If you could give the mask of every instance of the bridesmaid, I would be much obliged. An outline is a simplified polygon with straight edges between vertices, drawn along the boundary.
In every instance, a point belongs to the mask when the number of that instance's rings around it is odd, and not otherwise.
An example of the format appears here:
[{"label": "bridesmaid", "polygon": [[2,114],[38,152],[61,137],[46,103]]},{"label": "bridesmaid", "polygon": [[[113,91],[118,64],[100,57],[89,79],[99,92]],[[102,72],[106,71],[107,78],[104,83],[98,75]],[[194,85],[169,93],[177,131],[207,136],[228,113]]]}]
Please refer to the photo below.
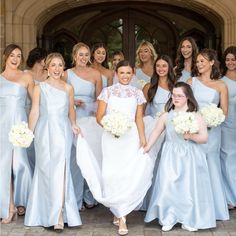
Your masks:
[{"label": "bridesmaid", "polygon": [[[28,69],[24,71],[27,72],[34,82],[36,84],[47,79],[47,72],[45,69],[45,61],[47,54],[47,53],[44,49],[40,48],[35,48],[30,51],[27,59],[26,62]],[[34,172],[35,160],[35,156],[34,143],[33,141],[28,149],[27,147],[27,152],[32,173]],[[32,103],[31,100],[30,96],[28,94],[26,104],[26,111],[28,117],[29,115]]]},{"label": "bridesmaid", "polygon": [[2,219],[1,223],[5,224],[9,223],[16,218],[17,211],[16,207],[18,207],[18,214],[23,215],[27,204],[28,196],[31,184],[32,176],[27,156],[26,149],[18,147],[13,147],[11,143],[8,140],[8,134],[12,126],[22,121],[27,121],[27,118],[25,110],[25,104],[27,95],[27,91],[32,96],[34,84],[30,76],[23,72],[19,68],[23,60],[22,50],[18,45],[10,44],[5,49],[3,55],[3,65],[2,72],[0,76],[0,83],[1,87],[0,92],[0,105],[1,109],[0,124],[1,135],[0,136],[0,193],[0,218]]},{"label": "bridesmaid", "polygon": [[70,157],[73,134],[79,134],[80,130],[76,123],[76,117],[74,107],[74,94],[73,87],[61,80],[65,64],[62,56],[58,53],[50,53],[46,60],[46,66],[49,76],[47,80],[36,85],[34,90],[32,107],[29,119],[29,128],[35,132],[35,142],[36,162],[34,176],[25,218],[25,225],[30,226],[42,226],[47,227],[54,226],[54,230],[58,231],[62,231],[66,222],[70,226],[82,225],[77,205],[71,176],[70,165]]},{"label": "bridesmaid", "polygon": [[[149,151],[151,146],[164,130],[166,130],[166,139],[162,151],[160,163],[155,181],[154,188],[151,195],[151,199],[145,219],[146,223],[158,218],[159,222],[162,226],[162,231],[170,231],[176,223],[181,223],[183,229],[190,231],[196,231],[199,229],[204,229],[216,227],[215,213],[212,195],[209,173],[205,154],[200,145],[207,142],[208,135],[205,123],[201,116],[197,113],[198,105],[190,86],[183,82],[177,82],[173,88],[171,97],[168,101],[165,108],[166,112],[160,118],[149,138],[144,151]],[[190,112],[194,115],[199,127],[198,133],[192,134],[187,133],[183,135],[176,133],[172,120],[174,112]]]},{"label": "bridesmaid", "polygon": [[[175,81],[175,77],[173,69],[173,64],[169,56],[163,55],[157,58],[154,64],[154,72],[151,78],[151,82],[146,84],[143,89],[144,95],[148,103],[146,107],[144,120],[145,126],[146,136],[149,136],[156,123],[156,120],[158,117],[157,113],[161,114],[164,110],[165,105],[168,100],[170,96],[170,91],[172,91]],[[150,155],[155,156],[156,160],[154,171],[154,175],[153,180],[154,180],[156,175],[160,158],[160,149],[164,139],[164,132],[158,141],[153,147]],[[148,205],[150,200],[150,196],[151,190],[153,187],[153,183],[151,188],[148,192],[143,202],[143,205],[140,210],[147,210]],[[151,115],[153,119],[149,119]]]},{"label": "bridesmaid", "polygon": [[236,208],[236,158],[236,121],[235,123],[236,115],[236,46],[231,46],[226,49],[223,56],[223,73],[224,77],[221,79],[228,85],[229,97],[229,105],[228,116],[224,122],[221,127],[222,128],[221,133],[222,137],[221,146],[221,161],[223,177],[226,193],[226,197],[229,209]]},{"label": "bridesmaid", "polygon": [[[215,103],[213,104],[219,105],[225,115],[227,115],[228,109],[228,94],[227,85],[221,80],[219,80],[220,76],[219,65],[216,54],[216,52],[210,49],[204,49],[197,55],[196,66],[194,72],[197,76],[190,79],[187,82],[192,85],[193,92],[196,99],[199,105],[200,109],[210,103]],[[228,220],[229,216],[226,199],[222,176],[220,158],[221,132],[221,127],[220,126],[209,129],[209,136],[207,144],[203,145],[203,147],[207,156],[207,161],[209,169],[210,176],[213,193],[214,202],[216,219],[219,220]]]},{"label": "bridesmaid", "polygon": [[150,42],[146,41],[143,41],[139,46],[136,51],[136,72],[135,72],[137,79],[145,82],[150,82],[151,76],[153,75],[154,69],[153,70],[154,61],[156,60],[157,56],[156,52],[153,46]]},{"label": "bridesmaid", "polygon": [[[95,116],[96,108],[96,98],[100,93],[102,89],[102,83],[101,76],[100,72],[88,66],[90,58],[90,48],[85,44],[80,42],[73,46],[72,55],[73,63],[74,67],[65,71],[64,80],[73,86],[75,93],[74,99],[74,103],[76,108],[76,116],[78,120],[84,117]],[[72,146],[71,163],[72,177],[74,184],[78,206],[79,210],[84,209],[83,202],[84,200],[86,208],[92,208],[96,203],[86,184],[82,176],[79,168],[76,163],[76,151],[74,146]]]},{"label": "bridesmaid", "polygon": [[192,72],[196,62],[196,57],[198,53],[198,48],[195,41],[192,37],[185,37],[180,41],[179,46],[177,50],[176,63],[175,71],[176,77],[177,80],[180,81],[186,82],[191,76],[191,72]]},{"label": "bridesmaid", "polygon": [[92,64],[91,67],[98,70],[101,74],[102,78],[103,88],[109,86],[111,86],[113,83],[113,75],[112,71],[108,69],[108,54],[105,45],[102,43],[97,43],[93,45],[91,51],[91,60]]}]

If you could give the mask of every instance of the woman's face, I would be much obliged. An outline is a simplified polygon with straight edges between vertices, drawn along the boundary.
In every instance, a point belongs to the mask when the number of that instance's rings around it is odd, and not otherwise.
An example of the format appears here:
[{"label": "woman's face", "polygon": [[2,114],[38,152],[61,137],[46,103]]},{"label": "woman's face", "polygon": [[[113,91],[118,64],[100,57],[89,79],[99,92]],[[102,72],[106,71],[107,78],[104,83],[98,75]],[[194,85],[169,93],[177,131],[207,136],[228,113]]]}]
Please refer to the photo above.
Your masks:
[{"label": "woman's face", "polygon": [[129,84],[132,78],[133,74],[133,69],[129,66],[122,66],[120,67],[119,67],[117,71],[117,75],[119,82],[120,83],[124,85],[125,85]]},{"label": "woman's face", "polygon": [[75,59],[76,65],[79,66],[83,67],[87,66],[88,63],[90,58],[90,54],[89,50],[85,47],[81,47],[77,52],[74,59]]},{"label": "woman's face", "polygon": [[169,66],[167,62],[165,60],[161,59],[157,61],[156,64],[156,73],[157,73],[159,77],[166,77],[168,74]]},{"label": "woman's face", "polygon": [[213,64],[214,64],[214,60],[210,61],[203,56],[204,55],[199,54],[197,57],[196,64],[198,71],[201,74],[203,74],[207,72],[211,72]]},{"label": "woman's face", "polygon": [[152,58],[152,53],[149,47],[145,45],[141,47],[138,53],[139,57],[142,62],[147,62],[151,60]]},{"label": "woman's face", "polygon": [[93,57],[94,55],[94,59],[98,64],[102,64],[105,60],[106,56],[106,52],[105,48],[101,47],[99,48],[97,48],[94,52]]},{"label": "woman's face", "polygon": [[117,64],[122,60],[124,60],[124,57],[120,55],[116,54],[118,55],[116,55],[113,57],[112,64],[113,68],[116,68]]},{"label": "woman's face", "polygon": [[174,88],[172,92],[172,99],[173,103],[176,108],[180,108],[186,105],[187,101],[187,98],[183,91],[184,90],[180,87],[176,88]]},{"label": "woman's face", "polygon": [[227,68],[229,71],[233,71],[236,70],[236,59],[234,55],[234,54],[233,54],[230,53],[226,55],[225,64]]},{"label": "woman's face", "polygon": [[188,59],[188,58],[192,57],[192,44],[189,42],[191,41],[185,40],[182,42],[181,48],[181,52],[184,58],[184,59]]},{"label": "woman's face", "polygon": [[61,59],[56,57],[52,59],[48,66],[48,70],[49,76],[55,79],[60,79],[64,71],[64,65]]},{"label": "woman's face", "polygon": [[20,49],[17,48],[13,50],[10,54],[6,61],[6,67],[13,68],[11,69],[16,69],[20,66],[22,58],[22,53]]}]

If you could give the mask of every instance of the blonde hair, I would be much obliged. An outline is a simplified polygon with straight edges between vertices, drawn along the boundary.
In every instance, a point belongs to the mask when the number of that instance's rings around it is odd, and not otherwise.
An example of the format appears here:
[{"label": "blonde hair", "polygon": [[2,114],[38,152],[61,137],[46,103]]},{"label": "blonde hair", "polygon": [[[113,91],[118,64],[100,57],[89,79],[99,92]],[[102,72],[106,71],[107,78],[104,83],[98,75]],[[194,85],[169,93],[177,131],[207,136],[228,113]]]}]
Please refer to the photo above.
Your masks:
[{"label": "blonde hair", "polygon": [[64,67],[65,67],[65,62],[63,57],[60,53],[54,52],[55,53],[50,53],[46,58],[45,65],[48,70],[48,68],[51,62],[54,58],[57,58],[61,59],[62,62]]},{"label": "blonde hair", "polygon": [[153,44],[148,41],[142,41],[138,47],[136,51],[136,67],[141,68],[143,66],[143,62],[140,59],[139,54],[141,47],[146,46],[150,49],[151,53],[151,57],[153,62],[156,60],[157,56],[157,54],[153,45]]},{"label": "blonde hair", "polygon": [[84,47],[88,50],[90,55],[91,55],[90,49],[88,45],[82,42],[80,42],[75,45],[74,46],[72,50],[72,56],[71,54],[72,60],[72,65],[75,66],[76,62],[75,58],[77,54],[77,52],[78,52],[80,48]]}]

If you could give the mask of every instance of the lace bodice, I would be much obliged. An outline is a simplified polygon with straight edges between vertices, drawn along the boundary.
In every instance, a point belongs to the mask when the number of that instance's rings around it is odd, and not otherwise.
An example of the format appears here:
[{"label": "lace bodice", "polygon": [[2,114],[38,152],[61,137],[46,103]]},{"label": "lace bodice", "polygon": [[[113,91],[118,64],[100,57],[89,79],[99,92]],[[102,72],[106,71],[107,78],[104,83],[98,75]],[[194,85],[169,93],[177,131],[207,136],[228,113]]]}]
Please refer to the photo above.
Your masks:
[{"label": "lace bodice", "polygon": [[123,85],[119,83],[118,83],[103,89],[101,93],[98,98],[98,100],[102,100],[107,103],[109,98],[112,96],[118,97],[121,98],[127,98],[132,97],[136,98],[138,106],[139,105],[140,105],[147,102],[146,101],[144,97],[143,92],[139,89],[130,85]]}]

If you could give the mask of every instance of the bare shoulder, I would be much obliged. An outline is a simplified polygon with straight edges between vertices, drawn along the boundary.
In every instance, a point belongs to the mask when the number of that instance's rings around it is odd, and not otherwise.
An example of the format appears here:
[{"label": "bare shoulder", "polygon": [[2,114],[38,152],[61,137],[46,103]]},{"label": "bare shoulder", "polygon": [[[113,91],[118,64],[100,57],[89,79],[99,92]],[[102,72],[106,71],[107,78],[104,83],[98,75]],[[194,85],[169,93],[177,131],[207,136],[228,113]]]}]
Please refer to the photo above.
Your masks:
[{"label": "bare shoulder", "polygon": [[98,70],[91,67],[89,67],[89,72],[93,78],[97,80],[101,78],[101,74]]},{"label": "bare shoulder", "polygon": [[191,77],[187,79],[186,83],[190,85],[192,85],[192,77]]},{"label": "bare shoulder", "polygon": [[148,83],[146,83],[143,88],[143,91],[145,91],[149,90],[150,86],[150,82]]},{"label": "bare shoulder", "polygon": [[226,91],[228,88],[226,83],[222,80],[217,80],[216,82],[216,86],[219,91]]}]

